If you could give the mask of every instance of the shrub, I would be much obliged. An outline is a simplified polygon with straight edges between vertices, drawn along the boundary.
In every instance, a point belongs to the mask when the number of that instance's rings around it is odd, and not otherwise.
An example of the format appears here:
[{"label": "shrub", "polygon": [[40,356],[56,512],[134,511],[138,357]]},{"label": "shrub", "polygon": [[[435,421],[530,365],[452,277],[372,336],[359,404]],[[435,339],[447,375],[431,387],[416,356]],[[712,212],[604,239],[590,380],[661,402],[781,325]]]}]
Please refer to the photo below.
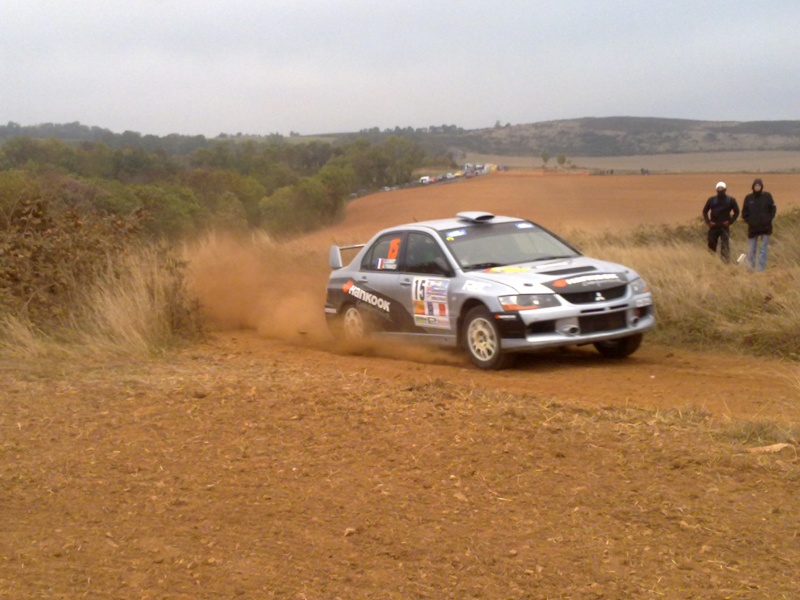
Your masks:
[{"label": "shrub", "polygon": [[[124,218],[114,217],[88,209],[59,189],[39,180],[34,182],[4,174],[4,191],[11,191],[0,204],[0,319],[3,325],[0,334],[7,349],[16,343],[29,349],[36,347],[35,340],[86,341],[86,335],[101,335],[137,350],[160,345],[198,332],[197,309],[185,291],[183,277],[184,265],[176,261],[164,244],[144,244],[138,238],[145,220],[144,213],[138,212]],[[123,313],[138,332],[132,336],[122,330]],[[114,302],[125,304],[125,310],[117,306],[117,316],[111,317]],[[138,337],[136,344],[129,344],[134,337]]]}]

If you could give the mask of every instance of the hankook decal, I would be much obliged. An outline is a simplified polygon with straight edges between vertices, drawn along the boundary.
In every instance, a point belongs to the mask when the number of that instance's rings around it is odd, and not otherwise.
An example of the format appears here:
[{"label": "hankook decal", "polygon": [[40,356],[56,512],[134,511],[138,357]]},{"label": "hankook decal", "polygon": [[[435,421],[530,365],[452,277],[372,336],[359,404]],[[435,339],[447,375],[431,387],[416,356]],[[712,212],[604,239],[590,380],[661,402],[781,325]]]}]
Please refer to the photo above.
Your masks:
[{"label": "hankook decal", "polygon": [[357,286],[355,284],[352,280],[345,282],[343,287],[343,291],[358,300],[368,304],[388,313],[390,312],[391,302],[372,293],[368,292]]}]

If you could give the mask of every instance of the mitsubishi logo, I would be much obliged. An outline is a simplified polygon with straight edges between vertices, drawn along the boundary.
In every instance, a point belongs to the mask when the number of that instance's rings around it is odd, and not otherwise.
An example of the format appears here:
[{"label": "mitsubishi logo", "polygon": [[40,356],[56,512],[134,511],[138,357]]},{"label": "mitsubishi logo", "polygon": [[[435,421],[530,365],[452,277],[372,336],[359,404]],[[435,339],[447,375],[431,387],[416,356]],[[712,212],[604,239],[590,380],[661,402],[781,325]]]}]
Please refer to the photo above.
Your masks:
[{"label": "mitsubishi logo", "polygon": [[599,291],[595,293],[595,302],[599,302],[607,300],[606,299],[601,292],[600,293]]}]

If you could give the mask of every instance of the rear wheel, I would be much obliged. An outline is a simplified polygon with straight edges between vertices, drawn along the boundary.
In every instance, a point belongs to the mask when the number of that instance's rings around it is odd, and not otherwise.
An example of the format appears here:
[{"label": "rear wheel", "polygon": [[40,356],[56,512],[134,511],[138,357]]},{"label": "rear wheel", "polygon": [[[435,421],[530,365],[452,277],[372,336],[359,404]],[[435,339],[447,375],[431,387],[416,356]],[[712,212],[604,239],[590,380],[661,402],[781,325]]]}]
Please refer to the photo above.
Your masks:
[{"label": "rear wheel", "polygon": [[463,342],[473,364],[483,369],[493,369],[498,370],[510,366],[514,360],[514,355],[502,352],[500,334],[494,319],[488,310],[481,305],[470,310],[465,319],[463,333]]},{"label": "rear wheel", "polygon": [[612,358],[624,358],[629,356],[635,352],[639,347],[643,339],[643,334],[637,334],[613,340],[609,340],[595,343],[594,345],[598,352],[605,357]]},{"label": "rear wheel", "polygon": [[341,319],[341,329],[343,337],[348,340],[361,340],[368,336],[368,329],[366,315],[354,305],[348,305],[343,312]]}]

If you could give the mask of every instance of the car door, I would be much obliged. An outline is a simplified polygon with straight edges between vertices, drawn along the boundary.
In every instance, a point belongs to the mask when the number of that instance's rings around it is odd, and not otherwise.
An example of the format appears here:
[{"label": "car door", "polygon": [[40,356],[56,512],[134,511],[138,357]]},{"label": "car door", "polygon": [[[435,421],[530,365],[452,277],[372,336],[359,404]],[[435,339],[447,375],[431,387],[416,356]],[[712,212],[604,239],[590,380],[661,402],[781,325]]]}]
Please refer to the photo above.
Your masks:
[{"label": "car door", "polygon": [[424,232],[410,231],[406,239],[406,245],[401,264],[402,274],[399,280],[400,286],[406,288],[410,298],[414,325],[426,333],[435,334],[445,334],[455,331],[457,316],[453,316],[450,288],[455,272],[440,245],[434,237]]},{"label": "car door", "polygon": [[413,319],[410,312],[411,307],[410,296],[407,286],[401,283],[400,258],[405,249],[406,231],[392,231],[381,236],[367,249],[362,258],[358,272],[355,276],[352,286],[348,291],[349,295],[354,296],[360,309],[370,316],[371,325],[380,331],[389,332],[409,331],[413,326]]}]

